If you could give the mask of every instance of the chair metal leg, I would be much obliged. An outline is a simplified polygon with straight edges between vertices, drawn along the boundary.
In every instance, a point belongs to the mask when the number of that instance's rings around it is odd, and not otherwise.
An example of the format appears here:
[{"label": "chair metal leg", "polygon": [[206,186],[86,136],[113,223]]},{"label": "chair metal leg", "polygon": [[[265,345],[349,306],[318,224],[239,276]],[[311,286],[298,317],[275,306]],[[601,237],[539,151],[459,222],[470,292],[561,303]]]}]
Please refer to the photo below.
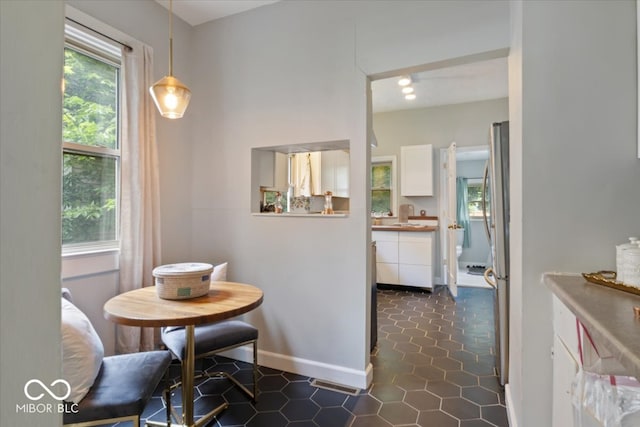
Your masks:
[{"label": "chair metal leg", "polygon": [[258,392],[257,387],[258,374],[257,351],[257,340],[253,342],[253,403],[257,403]]},{"label": "chair metal leg", "polygon": [[163,390],[163,396],[165,401],[166,409],[166,416],[167,426],[171,425],[172,420],[171,416],[171,412],[173,409],[171,403],[171,396],[172,388],[168,387]]},{"label": "chair metal leg", "polygon": [[[177,414],[171,403],[171,394],[174,389],[180,387],[182,388],[183,402],[183,410],[188,409],[185,397],[189,395],[188,399],[193,399],[193,388],[195,380],[205,377],[225,377],[228,379],[250,398],[253,403],[257,403],[258,390],[257,386],[258,374],[257,347],[257,340],[247,342],[198,356],[198,358],[206,357],[226,350],[251,343],[253,346],[253,387],[252,391],[231,375],[225,372],[202,373],[198,375],[194,375],[194,363],[195,355],[187,356],[181,362],[182,376],[181,381],[167,387],[163,392],[167,408],[166,419],[166,426],[174,426],[174,419],[178,421],[178,426],[202,426],[207,423],[221,412],[229,406],[226,402],[222,404],[195,422],[192,421],[193,413],[185,413],[181,416]],[[152,426],[163,427],[164,423],[154,421],[150,421],[146,423]]]},{"label": "chair metal leg", "polygon": [[[203,373],[202,376],[210,377],[225,377],[228,379],[250,398],[253,403],[256,403],[258,394],[257,387],[258,368],[257,357],[257,339],[252,341],[241,344],[242,345],[246,345],[250,343],[253,345],[253,384],[252,391],[250,390],[231,375],[225,372],[219,372]],[[228,348],[218,350],[214,353],[207,354],[206,356],[227,350]],[[230,348],[238,347],[239,345]]]}]

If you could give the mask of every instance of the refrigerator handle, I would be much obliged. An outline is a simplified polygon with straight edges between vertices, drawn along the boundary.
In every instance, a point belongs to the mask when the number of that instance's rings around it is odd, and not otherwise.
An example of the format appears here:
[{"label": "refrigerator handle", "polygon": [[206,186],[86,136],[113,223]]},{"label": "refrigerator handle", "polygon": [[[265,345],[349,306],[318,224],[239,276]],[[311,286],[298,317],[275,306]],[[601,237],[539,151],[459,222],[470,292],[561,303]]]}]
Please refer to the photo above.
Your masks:
[{"label": "refrigerator handle", "polygon": [[493,275],[493,267],[492,269],[491,267],[486,269],[483,275],[486,282],[488,284],[495,289],[497,289],[497,284],[495,281],[491,280],[489,276],[492,275]]},{"label": "refrigerator handle", "polygon": [[488,220],[487,213],[487,207],[486,190],[488,182],[489,164],[488,160],[485,165],[483,178],[482,189],[482,203],[483,221],[488,241],[491,242],[491,237]]}]

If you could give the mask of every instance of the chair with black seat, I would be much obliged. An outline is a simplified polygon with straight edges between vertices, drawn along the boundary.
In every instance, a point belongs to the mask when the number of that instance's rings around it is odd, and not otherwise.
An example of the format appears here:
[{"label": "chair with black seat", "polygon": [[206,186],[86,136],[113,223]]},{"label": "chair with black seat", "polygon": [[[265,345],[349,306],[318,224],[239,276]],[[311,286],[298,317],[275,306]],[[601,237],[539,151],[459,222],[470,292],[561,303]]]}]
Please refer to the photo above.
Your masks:
[{"label": "chair with black seat", "polygon": [[104,358],[98,375],[88,394],[70,411],[66,411],[63,416],[64,427],[86,427],[118,422],[132,421],[134,426],[140,426],[140,417],[146,405],[152,396],[154,391],[162,379],[172,359],[171,354],[167,351],[151,351],[110,356]]},{"label": "chair with black seat", "polygon": [[[63,370],[68,380],[70,402],[65,402],[63,421],[65,427],[87,427],[127,421],[132,421],[135,426],[140,426],[141,414],[163,377],[172,360],[171,353],[167,351],[151,351],[103,357],[103,348],[102,343],[86,315],[73,304],[71,294],[67,289],[62,289],[62,326]],[[94,371],[96,376],[83,372],[80,376],[78,371]],[[73,397],[70,391],[76,388]]]},{"label": "chair with black seat", "polygon": [[[239,320],[228,320],[211,324],[199,325],[194,328],[195,348],[195,358],[200,359],[211,356],[221,352],[242,346],[252,344],[253,348],[253,390],[251,391],[239,381],[227,372],[214,372],[210,373],[204,372],[195,379],[206,377],[224,377],[228,379],[241,390],[255,403],[257,399],[257,348],[258,330],[247,323]],[[186,341],[186,335],[183,327],[169,327],[162,330],[162,340],[166,346],[180,362],[184,370],[184,364]],[[177,387],[181,384],[176,384],[172,388]]]}]

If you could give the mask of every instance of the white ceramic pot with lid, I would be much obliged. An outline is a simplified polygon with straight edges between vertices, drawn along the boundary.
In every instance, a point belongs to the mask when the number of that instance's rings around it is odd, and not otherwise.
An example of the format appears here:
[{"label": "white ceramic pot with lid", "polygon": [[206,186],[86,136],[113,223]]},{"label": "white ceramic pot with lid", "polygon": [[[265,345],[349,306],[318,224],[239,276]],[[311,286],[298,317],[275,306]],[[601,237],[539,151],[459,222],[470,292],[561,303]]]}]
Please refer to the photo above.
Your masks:
[{"label": "white ceramic pot with lid", "polygon": [[629,243],[620,244],[616,246],[616,267],[617,273],[616,280],[625,283],[624,251],[630,249],[638,248],[638,244],[639,240],[637,237],[629,237]]},{"label": "white ceramic pot with lid", "polygon": [[636,246],[635,248],[631,248],[623,250],[623,276],[624,278],[623,283],[627,285],[633,286],[640,289],[640,246]]}]

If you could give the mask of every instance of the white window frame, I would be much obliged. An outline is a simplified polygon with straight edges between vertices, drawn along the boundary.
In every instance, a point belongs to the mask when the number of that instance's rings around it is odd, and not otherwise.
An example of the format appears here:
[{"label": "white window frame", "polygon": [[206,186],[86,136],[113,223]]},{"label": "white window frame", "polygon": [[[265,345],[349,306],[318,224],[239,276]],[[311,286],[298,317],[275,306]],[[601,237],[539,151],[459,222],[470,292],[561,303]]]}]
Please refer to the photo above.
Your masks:
[{"label": "white window frame", "polygon": [[68,20],[65,24],[65,49],[70,48],[91,57],[116,67],[120,70],[117,88],[117,99],[116,112],[118,124],[117,145],[116,149],[79,144],[67,141],[62,141],[62,149],[63,153],[91,155],[99,157],[116,158],[116,240],[69,244],[62,245],[61,249],[63,257],[113,252],[119,250],[119,220],[121,185],[120,173],[121,157],[121,143],[122,139],[121,128],[122,68],[122,58],[120,46],[113,42],[75,24]]},{"label": "white window frame", "polygon": [[[390,193],[392,218],[398,215],[397,211],[398,207],[397,194],[397,159],[395,155],[388,156],[375,156],[371,158],[371,169],[374,165],[382,163],[391,163],[391,178]],[[371,213],[372,218],[374,213]]]}]

